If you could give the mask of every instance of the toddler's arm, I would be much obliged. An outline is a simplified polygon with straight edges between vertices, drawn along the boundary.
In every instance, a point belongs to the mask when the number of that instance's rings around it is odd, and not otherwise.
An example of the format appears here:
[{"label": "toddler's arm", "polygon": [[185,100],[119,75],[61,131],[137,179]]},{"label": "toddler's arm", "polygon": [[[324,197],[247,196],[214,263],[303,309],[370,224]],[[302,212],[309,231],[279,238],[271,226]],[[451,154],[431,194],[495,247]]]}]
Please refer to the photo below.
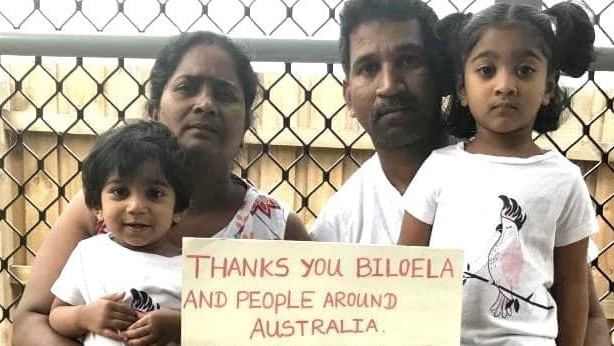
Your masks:
[{"label": "toddler's arm", "polygon": [[124,293],[116,293],[104,297],[88,305],[71,305],[59,299],[55,298],[51,308],[49,319],[50,326],[60,334],[69,337],[76,338],[81,336],[88,332],[95,333],[122,342],[122,338],[118,331],[124,330],[137,320],[136,313],[128,307],[118,302],[122,299]]}]

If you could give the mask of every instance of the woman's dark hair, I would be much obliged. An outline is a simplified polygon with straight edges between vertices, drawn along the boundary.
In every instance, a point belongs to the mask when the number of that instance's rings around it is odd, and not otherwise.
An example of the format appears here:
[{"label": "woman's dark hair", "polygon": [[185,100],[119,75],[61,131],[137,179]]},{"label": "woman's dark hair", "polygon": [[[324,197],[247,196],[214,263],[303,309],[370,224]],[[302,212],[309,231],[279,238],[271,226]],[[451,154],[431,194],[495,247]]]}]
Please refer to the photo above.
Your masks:
[{"label": "woman's dark hair", "polygon": [[176,138],[168,128],[159,122],[144,120],[131,122],[124,126],[107,131],[99,138],[90,153],[82,163],[82,180],[86,205],[92,209],[100,209],[102,190],[110,175],[116,172],[121,177],[127,177],[131,175],[146,162],[151,160],[159,164],[165,178],[176,194],[175,207],[175,212],[182,211],[188,207],[192,194],[193,186],[191,169],[189,157],[184,148],[180,146]]},{"label": "woman's dark hair", "polygon": [[159,109],[162,95],[169,80],[175,71],[184,55],[192,48],[199,45],[213,45],[218,47],[225,51],[232,59],[244,95],[245,103],[245,129],[250,127],[252,116],[252,107],[256,98],[259,86],[258,82],[258,78],[251,65],[250,59],[246,52],[236,43],[228,37],[220,34],[206,31],[191,32],[183,33],[171,40],[159,53],[152,68],[150,75],[150,91],[147,106],[147,113],[149,117],[153,117],[154,113]]},{"label": "woman's dark hair", "polygon": [[[533,34],[541,39],[541,49],[548,62],[548,76],[553,78],[555,83],[552,98],[549,104],[539,109],[533,129],[540,133],[556,130],[560,123],[560,117],[567,98],[566,94],[558,85],[558,80],[561,73],[574,77],[578,77],[585,73],[594,58],[593,46],[595,35],[593,24],[585,11],[579,6],[570,2],[562,2],[542,11],[524,5],[496,4],[474,15],[457,13],[444,18],[435,26],[435,35],[445,43],[449,64],[453,66],[461,84],[464,78],[463,73],[465,62],[468,56],[488,28],[500,28],[515,26],[528,29]],[[444,116],[449,132],[459,138],[469,138],[476,134],[476,123],[468,108],[460,103],[456,88],[453,88]]]}]

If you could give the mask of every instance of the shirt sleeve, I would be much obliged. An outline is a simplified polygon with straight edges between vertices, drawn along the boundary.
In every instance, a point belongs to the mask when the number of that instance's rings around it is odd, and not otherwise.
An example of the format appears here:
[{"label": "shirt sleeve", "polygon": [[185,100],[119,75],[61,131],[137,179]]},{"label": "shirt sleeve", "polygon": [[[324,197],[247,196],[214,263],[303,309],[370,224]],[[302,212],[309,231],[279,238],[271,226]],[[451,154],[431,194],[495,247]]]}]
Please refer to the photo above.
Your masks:
[{"label": "shirt sleeve", "polygon": [[82,281],[83,275],[82,248],[79,243],[69,257],[60,274],[52,286],[51,291],[53,295],[64,302],[74,306],[75,305],[84,305],[85,301],[82,293],[80,284]]},{"label": "shirt sleeve", "polygon": [[596,259],[599,255],[599,249],[595,242],[591,239],[589,239],[587,253],[587,260],[589,264]]},{"label": "shirt sleeve", "polygon": [[560,247],[568,245],[578,241],[598,231],[598,226],[596,216],[588,190],[579,170],[578,171],[571,185],[569,193],[565,201],[559,218],[557,221],[557,229],[555,239],[555,247]]},{"label": "shirt sleeve", "polygon": [[437,176],[440,171],[437,167],[439,159],[432,153],[422,165],[412,180],[403,197],[404,209],[412,216],[425,223],[432,225],[435,217],[437,206],[437,194],[438,188],[436,184],[438,180]]},{"label": "shirt sleeve", "polygon": [[343,237],[341,233],[345,228],[340,227],[339,219],[341,216],[342,211],[334,206],[337,204],[331,199],[320,212],[316,220],[310,233],[312,240],[323,242],[341,242]]}]

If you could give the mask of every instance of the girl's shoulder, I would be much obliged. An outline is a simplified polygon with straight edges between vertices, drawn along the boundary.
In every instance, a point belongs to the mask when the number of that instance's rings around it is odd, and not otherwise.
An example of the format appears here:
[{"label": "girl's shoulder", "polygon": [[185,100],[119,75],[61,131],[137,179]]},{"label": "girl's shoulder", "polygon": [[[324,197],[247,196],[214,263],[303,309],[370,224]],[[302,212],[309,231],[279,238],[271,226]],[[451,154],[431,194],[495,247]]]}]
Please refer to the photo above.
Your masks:
[{"label": "girl's shoulder", "polygon": [[426,160],[424,164],[428,165],[437,164],[443,162],[448,162],[451,160],[455,160],[462,157],[465,152],[464,149],[464,143],[460,142],[458,143],[452,144],[433,150]]},{"label": "girl's shoulder", "polygon": [[446,146],[436,149],[432,152],[432,154],[439,155],[458,155],[458,153],[465,152],[464,147],[465,143],[461,141],[456,143],[446,145]]},{"label": "girl's shoulder", "polygon": [[567,175],[574,178],[578,177],[582,178],[582,173],[580,167],[570,160],[557,150],[549,150],[544,153],[545,159],[539,162],[540,163],[545,166],[547,166],[552,170],[560,172],[561,175]]}]

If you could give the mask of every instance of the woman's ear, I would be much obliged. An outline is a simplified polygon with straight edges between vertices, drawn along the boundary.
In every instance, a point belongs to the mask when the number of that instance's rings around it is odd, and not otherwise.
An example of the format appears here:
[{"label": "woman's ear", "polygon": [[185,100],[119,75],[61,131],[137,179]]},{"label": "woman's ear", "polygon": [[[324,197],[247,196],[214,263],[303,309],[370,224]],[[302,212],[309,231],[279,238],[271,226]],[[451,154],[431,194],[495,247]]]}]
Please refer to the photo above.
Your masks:
[{"label": "woman's ear", "polygon": [[155,121],[159,121],[159,107],[151,106],[147,106],[147,115],[149,119]]}]

